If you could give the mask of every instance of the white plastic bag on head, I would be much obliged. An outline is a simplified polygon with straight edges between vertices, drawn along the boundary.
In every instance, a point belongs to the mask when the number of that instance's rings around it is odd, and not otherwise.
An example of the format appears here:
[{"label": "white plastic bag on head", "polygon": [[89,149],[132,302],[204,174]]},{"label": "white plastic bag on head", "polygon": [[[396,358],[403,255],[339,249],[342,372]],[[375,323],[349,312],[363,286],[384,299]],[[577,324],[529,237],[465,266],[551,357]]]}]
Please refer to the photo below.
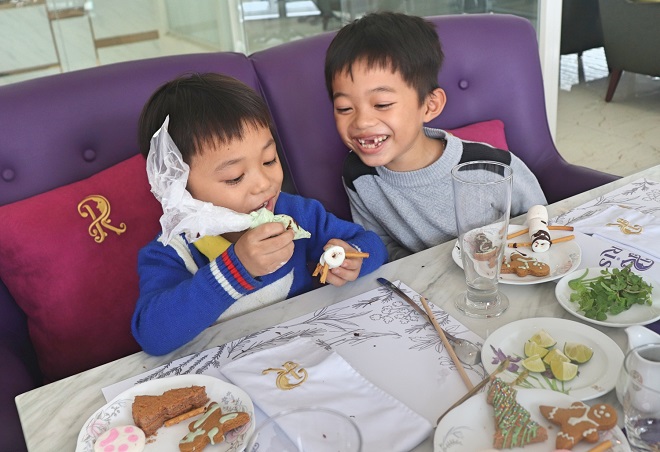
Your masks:
[{"label": "white plastic bag on head", "polygon": [[252,223],[251,215],[239,213],[224,207],[216,206],[211,203],[194,199],[186,189],[190,168],[184,161],[180,152],[168,133],[169,115],[161,127],[154,135],[151,140],[149,153],[147,159],[147,173],[152,192],[162,205],[163,213],[160,219],[162,234],[159,240],[166,246],[176,236],[183,233],[189,242],[193,242],[203,236],[215,236],[230,232],[236,232],[248,229]]}]

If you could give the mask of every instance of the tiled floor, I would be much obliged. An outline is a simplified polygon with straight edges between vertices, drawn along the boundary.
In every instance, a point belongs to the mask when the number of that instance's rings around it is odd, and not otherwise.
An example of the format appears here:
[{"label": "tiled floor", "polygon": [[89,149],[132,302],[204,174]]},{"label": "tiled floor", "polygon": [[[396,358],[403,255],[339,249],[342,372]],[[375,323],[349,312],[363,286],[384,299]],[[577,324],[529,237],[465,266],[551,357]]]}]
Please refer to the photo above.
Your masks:
[{"label": "tiled floor", "polygon": [[558,105],[556,143],[560,152],[569,162],[624,176],[660,163],[660,79],[624,72],[612,101],[607,104],[604,99],[608,83],[608,73],[604,52],[602,48],[584,52],[581,70],[578,65],[577,54],[562,56]]}]

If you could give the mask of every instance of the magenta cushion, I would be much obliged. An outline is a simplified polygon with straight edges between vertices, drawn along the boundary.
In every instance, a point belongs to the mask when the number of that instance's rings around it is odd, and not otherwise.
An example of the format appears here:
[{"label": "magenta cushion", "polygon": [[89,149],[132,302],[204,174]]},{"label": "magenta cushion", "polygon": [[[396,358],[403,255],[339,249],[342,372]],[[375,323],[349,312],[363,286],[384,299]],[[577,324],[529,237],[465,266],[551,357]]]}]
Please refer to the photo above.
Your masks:
[{"label": "magenta cushion", "polygon": [[464,140],[488,143],[489,144],[499,149],[508,150],[504,128],[504,123],[500,120],[489,120],[454,129],[445,130]]},{"label": "magenta cushion", "polygon": [[160,205],[151,194],[146,174],[144,157],[137,155],[86,179],[0,208],[0,277],[16,301],[27,315],[30,334],[37,353],[41,369],[47,381],[59,379],[138,351],[139,347],[131,335],[130,322],[138,295],[137,256],[139,249],[154,238],[159,229]]}]

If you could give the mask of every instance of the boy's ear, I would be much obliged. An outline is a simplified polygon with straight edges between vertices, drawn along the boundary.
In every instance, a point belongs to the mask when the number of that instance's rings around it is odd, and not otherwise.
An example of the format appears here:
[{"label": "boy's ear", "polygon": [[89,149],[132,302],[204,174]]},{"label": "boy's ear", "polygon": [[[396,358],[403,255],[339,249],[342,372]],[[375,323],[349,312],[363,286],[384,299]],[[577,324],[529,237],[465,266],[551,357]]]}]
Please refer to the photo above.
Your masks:
[{"label": "boy's ear", "polygon": [[443,110],[446,104],[446,94],[442,88],[436,88],[426,96],[425,101],[425,107],[426,109],[424,122],[428,122],[436,118]]}]

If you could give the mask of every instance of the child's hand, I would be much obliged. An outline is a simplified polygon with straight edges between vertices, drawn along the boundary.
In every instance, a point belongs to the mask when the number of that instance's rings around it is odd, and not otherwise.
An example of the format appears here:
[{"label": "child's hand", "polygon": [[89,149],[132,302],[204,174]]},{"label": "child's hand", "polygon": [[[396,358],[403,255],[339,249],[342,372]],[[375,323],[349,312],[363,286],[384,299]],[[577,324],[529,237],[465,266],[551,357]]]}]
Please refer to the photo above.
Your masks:
[{"label": "child's hand", "polygon": [[239,259],[248,272],[253,276],[257,277],[272,273],[284,265],[292,257],[294,250],[294,245],[293,240],[294,234],[292,230],[286,230],[282,223],[270,222],[246,231],[236,242],[234,248],[236,254]]},{"label": "child's hand", "polygon": [[[329,270],[326,278],[326,282],[335,286],[341,286],[345,284],[349,281],[353,281],[357,279],[361,269],[363,258],[351,258],[347,257],[340,266]],[[330,239],[324,247],[325,250],[332,246],[341,246],[347,252],[358,252],[355,248],[351,247],[347,242],[337,239]]]}]

